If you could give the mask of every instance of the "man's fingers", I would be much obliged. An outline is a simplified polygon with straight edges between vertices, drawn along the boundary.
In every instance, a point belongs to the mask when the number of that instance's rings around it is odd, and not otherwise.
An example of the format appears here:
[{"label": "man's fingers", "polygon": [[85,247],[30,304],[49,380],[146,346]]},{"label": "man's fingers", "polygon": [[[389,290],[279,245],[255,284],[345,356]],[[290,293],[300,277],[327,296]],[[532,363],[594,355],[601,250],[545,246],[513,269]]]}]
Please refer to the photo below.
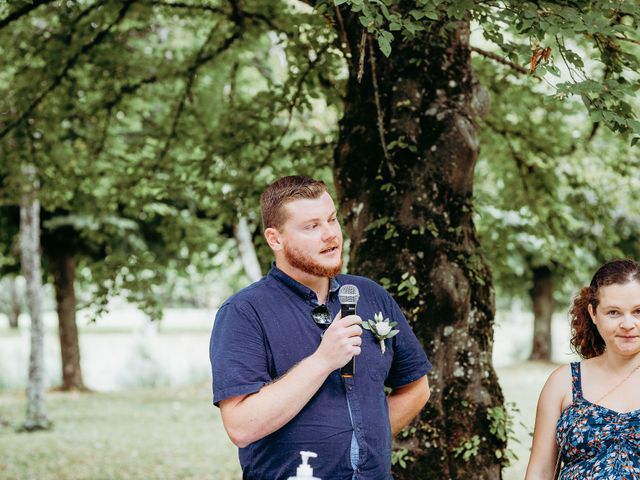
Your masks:
[{"label": "man's fingers", "polygon": [[363,335],[362,334],[362,328],[358,325],[353,325],[349,327],[348,328],[348,332],[350,337]]},{"label": "man's fingers", "polygon": [[350,315],[343,318],[339,318],[340,322],[346,325],[360,325],[362,322],[362,318],[357,315]]}]

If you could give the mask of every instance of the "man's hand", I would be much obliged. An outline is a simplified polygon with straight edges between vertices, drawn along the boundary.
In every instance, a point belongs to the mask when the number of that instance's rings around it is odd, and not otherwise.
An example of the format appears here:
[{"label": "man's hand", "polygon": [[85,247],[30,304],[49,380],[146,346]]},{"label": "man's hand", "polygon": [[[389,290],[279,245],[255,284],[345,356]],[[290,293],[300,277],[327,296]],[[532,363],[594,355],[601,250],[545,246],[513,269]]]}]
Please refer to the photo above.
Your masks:
[{"label": "man's hand", "polygon": [[339,313],[324,333],[321,343],[314,355],[327,366],[328,370],[332,371],[342,367],[348,363],[351,358],[361,353],[362,333],[362,329],[360,325],[362,321],[360,317],[356,315],[352,315],[342,318],[340,313]]},{"label": "man's hand", "polygon": [[351,315],[341,319],[339,313],[325,332],[320,345],[314,353],[293,367],[282,377],[263,387],[256,393],[229,398],[220,402],[223,423],[232,442],[240,447],[245,447],[251,443],[266,436],[279,429],[297,415],[321,386],[329,374],[347,363],[354,355],[358,355],[360,351],[362,329],[360,325],[362,321],[357,315]]}]

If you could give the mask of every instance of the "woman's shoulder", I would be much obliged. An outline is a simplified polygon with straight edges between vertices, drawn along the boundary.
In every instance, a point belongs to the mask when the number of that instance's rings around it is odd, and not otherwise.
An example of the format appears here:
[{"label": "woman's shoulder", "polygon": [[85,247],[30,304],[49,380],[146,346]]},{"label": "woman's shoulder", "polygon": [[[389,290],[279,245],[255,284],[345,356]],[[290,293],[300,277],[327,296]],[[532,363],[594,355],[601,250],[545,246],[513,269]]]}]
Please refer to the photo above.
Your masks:
[{"label": "woman's shoulder", "polygon": [[540,400],[557,405],[561,405],[561,410],[562,410],[572,403],[572,372],[571,365],[568,364],[557,367],[549,376],[541,392]]}]

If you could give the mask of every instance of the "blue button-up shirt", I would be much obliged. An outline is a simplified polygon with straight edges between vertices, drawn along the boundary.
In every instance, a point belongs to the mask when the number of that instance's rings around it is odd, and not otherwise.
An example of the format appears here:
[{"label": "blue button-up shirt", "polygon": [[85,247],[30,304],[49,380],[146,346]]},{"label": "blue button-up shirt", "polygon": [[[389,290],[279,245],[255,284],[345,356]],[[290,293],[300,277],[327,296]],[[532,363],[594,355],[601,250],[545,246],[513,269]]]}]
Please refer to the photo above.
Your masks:
[{"label": "blue button-up shirt", "polygon": [[[342,378],[338,370],[331,373],[318,391],[298,414],[282,428],[240,450],[239,455],[244,479],[269,480],[285,480],[296,473],[301,449],[317,452],[318,458],[311,461],[315,476],[327,480],[378,480],[391,478],[391,455],[392,439],[384,386],[396,388],[419,379],[431,370],[431,365],[397,304],[381,286],[363,277],[339,274],[332,282],[326,304],[333,319],[340,309],[337,285],[354,284],[361,292],[356,312],[363,320],[374,319],[374,314],[381,312],[384,318],[397,322],[400,333],[386,341],[386,352],[382,353],[380,344],[370,331],[363,331],[361,353],[355,360],[355,375],[351,378]],[[258,392],[265,385],[282,376],[300,361],[314,353],[320,344],[322,330],[313,322],[312,311],[317,304],[316,293],[273,266],[266,277],[235,294],[220,307],[214,324],[210,346],[213,381],[213,400],[215,405],[226,398]],[[354,435],[357,442],[357,461],[352,465],[352,439]]]}]

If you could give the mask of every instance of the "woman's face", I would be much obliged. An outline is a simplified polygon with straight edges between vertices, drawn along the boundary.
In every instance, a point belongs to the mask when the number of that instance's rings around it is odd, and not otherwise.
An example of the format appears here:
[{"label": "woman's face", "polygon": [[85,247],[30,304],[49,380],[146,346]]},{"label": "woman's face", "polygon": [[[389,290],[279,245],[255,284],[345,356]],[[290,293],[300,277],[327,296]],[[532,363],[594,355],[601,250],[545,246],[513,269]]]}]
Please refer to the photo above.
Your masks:
[{"label": "woman's face", "polygon": [[640,352],[640,282],[633,281],[623,284],[615,284],[599,288],[599,304],[595,310],[589,304],[589,312],[592,320],[596,326],[606,345],[608,351],[617,353],[621,355],[634,355]]}]

